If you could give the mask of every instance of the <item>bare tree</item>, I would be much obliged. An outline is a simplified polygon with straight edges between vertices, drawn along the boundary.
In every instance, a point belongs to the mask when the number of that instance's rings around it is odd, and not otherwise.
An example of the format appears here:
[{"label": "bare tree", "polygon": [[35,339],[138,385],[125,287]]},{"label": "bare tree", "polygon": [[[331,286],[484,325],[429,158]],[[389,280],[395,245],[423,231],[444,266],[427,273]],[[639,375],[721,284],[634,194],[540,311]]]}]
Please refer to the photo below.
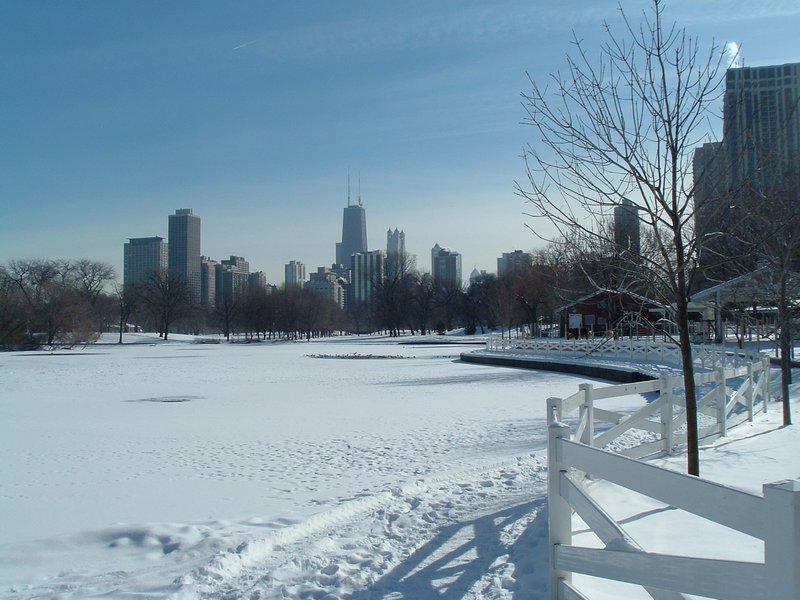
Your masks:
[{"label": "bare tree", "polygon": [[493,329],[500,320],[500,284],[496,275],[488,273],[482,273],[481,275],[471,279],[466,293],[465,312],[465,319],[468,324],[468,333],[475,332],[480,325],[482,335],[487,329]]},{"label": "bare tree", "polygon": [[170,270],[160,270],[152,272],[146,283],[141,289],[140,297],[143,304],[150,312],[156,321],[159,333],[163,335],[164,340],[168,339],[170,326],[180,319],[192,314],[194,307],[193,297],[190,289],[182,275]]},{"label": "bare tree", "polygon": [[412,319],[416,324],[422,336],[431,331],[432,320],[435,311],[436,289],[432,276],[428,273],[423,273],[417,277],[414,283],[412,299]]},{"label": "bare tree", "polygon": [[596,51],[574,37],[575,54],[567,57],[567,71],[550,76],[550,87],[531,81],[533,90],[522,95],[528,124],[534,128],[537,141],[525,150],[527,184],[517,186],[518,193],[531,203],[530,216],[546,218],[564,239],[574,233],[599,243],[615,243],[602,226],[616,207],[632,206],[640,222],[652,235],[657,249],[657,257],[639,256],[637,262],[643,277],[650,277],[665,303],[674,305],[682,359],[686,406],[689,474],[699,475],[697,409],[688,308],[690,290],[697,263],[697,245],[693,225],[692,150],[708,135],[709,105],[721,96],[722,51],[713,44],[706,52],[685,30],[663,22],[664,1],[652,0],[652,10],[636,25],[622,10],[621,34],[606,23],[606,42]]},{"label": "bare tree", "polygon": [[412,321],[411,317],[413,289],[417,276],[414,259],[407,253],[387,255],[385,262],[385,267],[382,272],[373,283],[373,295],[372,302],[378,324],[388,330],[390,335],[395,337],[399,335],[406,325],[410,325]]},{"label": "bare tree", "polygon": [[119,344],[123,344],[123,332],[126,330],[130,317],[137,308],[140,302],[140,292],[132,285],[120,285],[116,284],[113,293],[119,319]]},{"label": "bare tree", "polygon": [[27,329],[27,306],[22,292],[17,286],[10,273],[5,266],[0,266],[0,348],[15,348],[22,347],[30,342]]},{"label": "bare tree", "polygon": [[5,285],[15,290],[15,296],[23,301],[17,305],[17,309],[24,311],[25,335],[30,341],[39,340],[51,345],[57,342],[73,344],[94,339],[96,332],[92,322],[92,311],[88,300],[81,294],[74,281],[74,268],[70,261],[62,260],[15,260],[10,262],[4,270]]},{"label": "bare tree", "polygon": [[114,270],[112,266],[102,262],[86,259],[82,259],[75,262],[72,268],[72,272],[79,290],[90,303],[93,307],[97,302],[99,297],[103,291],[105,284],[113,280],[115,276]]},{"label": "bare tree", "polygon": [[780,360],[784,426],[792,424],[789,388],[791,381],[791,366],[792,346],[795,335],[795,312],[799,309],[800,291],[800,212],[797,207],[800,196],[800,173],[784,164],[776,164],[773,160],[770,168],[764,170],[770,174],[753,183],[749,201],[754,205],[749,212],[754,231],[761,231],[766,234],[756,240],[753,254],[759,266],[758,281],[761,296],[765,294],[777,308],[776,329]]},{"label": "bare tree", "polygon": [[438,333],[442,334],[454,328],[459,321],[462,314],[465,298],[465,292],[463,282],[447,281],[443,283],[434,282],[435,295],[434,298],[434,304],[436,312],[436,328]]}]

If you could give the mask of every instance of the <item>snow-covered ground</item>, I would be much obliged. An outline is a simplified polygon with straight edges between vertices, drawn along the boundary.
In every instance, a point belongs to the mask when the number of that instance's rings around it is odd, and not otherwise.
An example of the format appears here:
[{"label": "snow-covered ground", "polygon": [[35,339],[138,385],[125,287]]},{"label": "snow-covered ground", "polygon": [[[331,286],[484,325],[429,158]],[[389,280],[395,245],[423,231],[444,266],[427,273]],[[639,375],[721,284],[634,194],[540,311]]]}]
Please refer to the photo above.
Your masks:
[{"label": "snow-covered ground", "polygon": [[[378,338],[330,340],[307,343],[200,345],[178,340],[165,344],[146,336],[126,336],[126,345],[103,344],[53,353],[0,353],[0,598],[421,598],[545,598],[547,577],[546,514],[545,398],[570,395],[584,379],[567,375],[463,363],[457,357],[466,347],[454,345],[409,346]],[[800,477],[796,458],[800,442],[795,428],[780,429],[777,412],[739,429],[715,448],[703,451],[703,476],[758,492],[763,482]],[[671,514],[670,519],[634,529],[643,547],[651,538],[661,551],[688,520]],[[625,520],[658,508],[608,487],[597,490]],[[593,583],[600,597],[621,597],[612,585]],[[750,558],[759,548],[741,543],[741,551],[725,551]],[[683,457],[666,460],[682,470]]]}]

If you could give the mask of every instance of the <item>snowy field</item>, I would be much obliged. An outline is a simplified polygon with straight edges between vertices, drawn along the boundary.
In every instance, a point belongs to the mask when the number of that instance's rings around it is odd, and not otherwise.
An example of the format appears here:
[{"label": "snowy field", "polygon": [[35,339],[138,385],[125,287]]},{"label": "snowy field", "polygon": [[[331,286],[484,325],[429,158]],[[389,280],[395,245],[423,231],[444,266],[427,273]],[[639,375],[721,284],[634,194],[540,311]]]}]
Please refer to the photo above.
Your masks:
[{"label": "snowy field", "polygon": [[[545,398],[572,394],[584,377],[462,363],[457,356],[471,347],[452,345],[409,346],[375,338],[284,344],[193,344],[179,340],[164,344],[143,336],[128,336],[126,345],[104,344],[50,353],[0,353],[0,516],[0,598],[329,598],[398,598],[546,598],[546,457]],[[758,492],[763,482],[800,477],[797,428],[779,429],[777,409],[767,418],[739,429],[715,449],[704,450],[703,476]],[[626,518],[660,509],[610,488],[599,491]],[[659,551],[671,545],[663,531],[678,531],[687,521],[672,515],[638,534],[657,540]],[[741,543],[728,555],[758,561],[758,547]],[[594,584],[599,598],[632,597],[604,584]],[[676,456],[671,465],[682,470],[685,459]]]}]

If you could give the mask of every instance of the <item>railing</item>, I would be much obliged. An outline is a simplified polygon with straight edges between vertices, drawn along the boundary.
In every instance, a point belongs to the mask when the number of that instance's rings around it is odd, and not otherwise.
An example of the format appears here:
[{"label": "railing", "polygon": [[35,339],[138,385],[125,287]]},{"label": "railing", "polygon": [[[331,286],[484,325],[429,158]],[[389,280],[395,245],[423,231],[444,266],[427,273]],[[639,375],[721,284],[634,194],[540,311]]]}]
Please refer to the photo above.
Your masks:
[{"label": "railing", "polygon": [[[636,429],[649,433],[652,440],[646,443],[638,443],[618,451],[622,454],[636,458],[663,456],[686,442],[685,426],[686,420],[682,375],[666,375],[657,380],[595,388],[593,384],[580,384],[578,392],[566,398],[548,398],[548,413],[554,420],[561,421],[567,415],[578,410],[579,418],[575,431],[575,438],[587,445],[602,448],[611,444],[624,445],[624,440],[620,440],[627,432]],[[747,421],[752,421],[758,413],[767,411],[769,402],[769,359],[765,357],[744,367],[726,370],[720,369],[695,375],[699,421],[698,438],[706,440],[725,435],[729,429]],[[607,410],[595,405],[599,400],[644,394],[657,395],[655,399],[645,404],[633,414]],[[604,423],[608,426],[598,432],[598,424]]]},{"label": "railing", "polygon": [[[550,599],[588,600],[572,583],[572,572],[641,585],[656,600],[680,600],[685,593],[732,600],[760,598],[800,598],[800,481],[764,485],[762,497],[653,466],[634,459],[668,454],[685,440],[685,415],[681,378],[671,375],[654,381],[597,388],[586,383],[571,397],[548,399],[549,455]],[[658,554],[644,551],[591,497],[582,482],[585,475],[606,480],[764,541],[765,555],[764,563],[740,562]],[[769,359],[763,359],[741,367],[698,374],[696,380],[700,397],[697,403],[702,416],[701,437],[709,438],[726,434],[729,429],[768,409]],[[605,399],[644,394],[656,397],[630,416],[601,408],[596,404]],[[604,550],[572,546],[572,514],[574,510],[605,545]],[[633,444],[624,437],[633,429],[644,430],[651,441]],[[561,421],[577,410],[578,418],[574,430]],[[608,452],[609,445],[624,448],[617,453]]]},{"label": "railing", "polygon": [[[572,583],[572,574],[577,573],[641,585],[656,600],[679,600],[690,594],[729,600],[748,600],[766,598],[794,599],[800,597],[800,481],[790,481],[763,486],[763,496],[751,494],[664,469],[571,441],[569,427],[557,422],[550,426],[549,461],[549,517],[551,560],[550,599],[589,600]],[[764,541],[765,562],[759,563],[696,558],[645,552],[591,497],[570,473],[570,469],[580,470]],[[605,545],[604,550],[572,546],[572,514],[573,508]]]},{"label": "railing", "polygon": [[[649,338],[616,338],[608,337],[587,339],[537,338],[509,339],[494,334],[487,338],[486,347],[489,351],[567,356],[578,358],[589,357],[596,359],[608,358],[617,360],[654,362],[659,364],[681,366],[682,360],[679,348],[675,343]],[[701,369],[732,368],[739,368],[758,359],[758,355],[739,350],[724,349],[717,346],[692,345],[693,364]]]}]

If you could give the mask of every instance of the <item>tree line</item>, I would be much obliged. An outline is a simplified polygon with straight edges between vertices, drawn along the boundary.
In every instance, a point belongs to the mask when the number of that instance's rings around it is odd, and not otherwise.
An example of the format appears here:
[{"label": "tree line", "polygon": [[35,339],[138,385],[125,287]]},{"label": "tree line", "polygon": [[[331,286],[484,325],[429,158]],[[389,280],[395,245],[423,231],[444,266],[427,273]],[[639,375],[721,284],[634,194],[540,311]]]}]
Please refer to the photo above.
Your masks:
[{"label": "tree line", "polygon": [[0,267],[0,348],[30,348],[91,342],[102,332],[118,332],[120,343],[126,331],[150,331],[167,338],[172,332],[243,337],[248,340],[307,339],[337,334],[425,335],[462,329],[468,334],[502,330],[541,336],[556,322],[555,308],[597,289],[628,290],[644,294],[652,293],[652,281],[635,271],[613,244],[587,244],[578,236],[526,254],[526,259],[499,275],[483,272],[465,284],[436,282],[429,273],[419,271],[411,255],[388,256],[381,274],[371,282],[372,290],[369,302],[353,303],[344,308],[313,291],[301,287],[259,288],[242,285],[210,307],[199,303],[180,274],[167,270],[152,272],[143,285],[125,286],[118,283],[111,265],[94,260],[13,260]]},{"label": "tree line", "polygon": [[243,337],[248,340],[305,339],[343,333],[366,334],[381,332],[391,336],[443,333],[462,327],[468,333],[489,331],[499,327],[539,333],[543,322],[550,323],[553,309],[571,295],[562,283],[569,279],[577,290],[585,283],[585,266],[566,263],[567,257],[554,248],[530,254],[531,260],[500,276],[484,273],[467,283],[437,284],[429,273],[419,272],[410,256],[389,257],[381,275],[372,281],[370,301],[352,304],[343,309],[333,301],[302,287],[271,288],[267,289],[242,286],[210,307],[197,302],[183,278],[170,270],[154,271],[142,285],[124,286],[117,282],[111,265],[90,259],[12,260],[0,267],[0,346],[6,350],[94,342],[101,332],[118,332],[120,343],[126,331],[155,331],[165,338],[172,332]]}]

